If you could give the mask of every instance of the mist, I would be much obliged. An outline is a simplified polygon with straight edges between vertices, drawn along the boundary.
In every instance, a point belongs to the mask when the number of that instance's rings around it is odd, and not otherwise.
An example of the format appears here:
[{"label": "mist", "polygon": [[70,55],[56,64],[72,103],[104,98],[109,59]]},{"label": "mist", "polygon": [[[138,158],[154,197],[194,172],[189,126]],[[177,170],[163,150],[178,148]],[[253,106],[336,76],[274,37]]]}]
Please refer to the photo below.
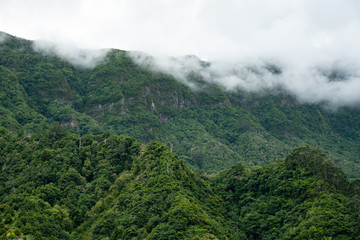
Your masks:
[{"label": "mist", "polygon": [[[34,49],[47,54],[56,54],[78,66],[93,67],[103,60],[103,52],[77,50],[65,43],[71,42],[83,49],[108,49],[113,48],[131,51],[142,51],[153,57],[152,65],[160,71],[167,72],[183,82],[192,85],[186,79],[189,72],[197,72],[206,80],[220,84],[230,91],[240,88],[249,91],[269,91],[281,88],[296,96],[299,101],[307,103],[318,103],[336,108],[343,106],[358,106],[360,102],[359,74],[360,64],[360,0],[275,0],[271,1],[263,0],[227,0],[223,1],[209,0],[192,0],[174,1],[152,0],[100,0],[87,1],[79,0],[71,0],[37,1],[20,0],[16,1],[0,1],[0,30],[29,39],[39,39],[56,40],[59,46],[54,46],[45,42],[34,43]],[[131,54],[140,65],[150,65],[138,54]],[[201,61],[183,56],[196,55]],[[276,66],[281,72],[274,71],[270,66]],[[206,67],[203,62],[211,64]]]},{"label": "mist", "polygon": [[244,90],[250,92],[267,92],[275,94],[281,89],[296,97],[299,102],[319,104],[331,110],[336,110],[340,107],[347,106],[359,106],[360,102],[360,63],[340,61],[312,63],[307,65],[301,64],[302,65],[291,64],[272,59],[261,59],[257,58],[235,61],[216,61],[212,62],[203,60],[195,56],[170,57],[160,56],[151,56],[141,52],[130,52],[129,55],[138,65],[151,71],[159,71],[169,74],[183,83],[195,89],[199,88],[195,83],[189,80],[189,76],[194,73],[206,81],[217,84],[223,87],[228,91],[234,91],[238,89]]},{"label": "mist", "polygon": [[5,41],[7,37],[6,33],[0,32],[0,44],[4,42]]},{"label": "mist", "polygon": [[45,55],[54,55],[66,60],[70,63],[76,67],[91,69],[95,67],[99,64],[105,61],[105,58],[108,51],[107,49],[98,50],[90,49],[83,49],[79,47],[72,43],[57,42],[53,41],[43,40],[35,40],[32,45],[34,50]]}]

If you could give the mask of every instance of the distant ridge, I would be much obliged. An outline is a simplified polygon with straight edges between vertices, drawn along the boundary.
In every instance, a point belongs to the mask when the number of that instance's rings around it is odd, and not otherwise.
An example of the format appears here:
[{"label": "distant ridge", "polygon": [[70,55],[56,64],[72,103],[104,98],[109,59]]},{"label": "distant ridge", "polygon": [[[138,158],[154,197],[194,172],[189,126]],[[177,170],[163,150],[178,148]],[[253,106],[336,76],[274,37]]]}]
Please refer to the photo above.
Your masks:
[{"label": "distant ridge", "polygon": [[0,79],[1,83],[0,96],[0,125],[13,132],[28,135],[50,128],[51,123],[57,122],[69,131],[81,134],[100,134],[105,132],[130,136],[142,141],[160,140],[168,145],[194,170],[203,170],[209,173],[227,168],[239,162],[246,166],[260,166],[282,157],[293,148],[307,144],[322,149],[337,166],[341,167],[349,178],[356,178],[360,176],[359,142],[360,138],[360,113],[358,108],[343,107],[334,113],[314,104],[301,104],[292,96],[284,91],[273,92],[249,93],[240,89],[229,92],[217,84],[205,82],[196,72],[189,75],[187,80],[199,87],[195,90],[167,74],[142,68],[135,64],[128,52],[114,49],[107,52],[103,62],[93,68],[83,68],[72,65],[68,61],[53,54],[47,55],[34,50],[33,42],[10,36],[0,44]]}]

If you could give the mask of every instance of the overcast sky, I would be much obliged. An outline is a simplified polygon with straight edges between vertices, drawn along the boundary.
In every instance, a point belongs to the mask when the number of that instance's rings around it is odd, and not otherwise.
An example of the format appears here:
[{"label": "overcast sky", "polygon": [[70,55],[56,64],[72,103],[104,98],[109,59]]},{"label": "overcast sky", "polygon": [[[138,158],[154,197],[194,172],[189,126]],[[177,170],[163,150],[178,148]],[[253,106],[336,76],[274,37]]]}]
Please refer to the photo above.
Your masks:
[{"label": "overcast sky", "polygon": [[[356,70],[360,64],[360,0],[197,0],[30,0],[0,0],[0,31],[32,40],[43,39],[86,48],[115,48],[127,50],[139,50],[154,55],[165,55],[178,56],[188,54],[193,54],[210,61],[233,61],[252,59],[273,60],[296,69],[309,69],[314,66],[330,65],[340,61],[344,65],[350,65]],[[358,71],[350,79],[356,84],[346,91],[345,95],[355,86],[359,87]],[[360,89],[354,89],[352,95],[360,95]],[[357,104],[360,99],[355,97]],[[327,91],[326,95],[332,95]]]},{"label": "overcast sky", "polygon": [[198,0],[59,0],[0,0],[0,29],[11,34],[30,39],[46,39],[68,41],[87,47],[102,48],[116,48],[128,50],[139,50],[154,54],[178,55],[193,54],[207,59],[224,58],[238,58],[242,56],[281,57],[292,54],[296,57],[303,57],[309,54],[314,57],[314,51],[318,53],[317,58],[332,56],[340,54],[350,57],[357,57],[360,53],[358,45],[360,34],[360,0]]}]

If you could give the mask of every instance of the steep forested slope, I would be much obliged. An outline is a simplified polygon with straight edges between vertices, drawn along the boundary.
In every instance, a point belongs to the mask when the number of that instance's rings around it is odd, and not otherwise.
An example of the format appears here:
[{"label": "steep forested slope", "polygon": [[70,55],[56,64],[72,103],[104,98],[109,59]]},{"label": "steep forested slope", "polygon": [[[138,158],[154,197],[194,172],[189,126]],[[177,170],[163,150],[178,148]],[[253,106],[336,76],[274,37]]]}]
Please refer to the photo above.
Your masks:
[{"label": "steep forested slope", "polygon": [[195,73],[190,74],[187,80],[197,87],[194,89],[163,73],[142,68],[136,65],[125,51],[110,50],[104,62],[92,69],[76,67],[54,55],[35,52],[32,46],[32,42],[7,35],[5,39],[0,45],[0,121],[1,125],[15,132],[21,132],[25,136],[41,130],[48,129],[52,122],[58,122],[69,130],[81,134],[97,134],[106,132],[130,136],[145,142],[158,139],[169,145],[192,169],[213,172],[229,167],[238,162],[242,163],[246,166],[263,165],[283,156],[294,147],[307,144],[321,148],[351,178],[360,176],[359,142],[360,138],[360,113],[358,108],[343,108],[335,112],[324,110],[321,106],[298,103],[292,96],[280,91],[276,94],[264,93],[249,93],[239,90],[227,92],[220,86],[205,82]]},{"label": "steep forested slope", "polygon": [[66,239],[73,228],[83,222],[86,214],[100,198],[104,197],[106,192],[119,174],[123,171],[131,168],[132,161],[140,149],[140,144],[131,138],[106,135],[81,137],[77,135],[66,133],[60,126],[55,124],[49,131],[28,137],[18,137],[6,134],[2,128],[0,141],[1,147],[1,182],[0,186],[1,202],[2,226],[2,235],[9,229],[19,229],[27,235],[33,235],[37,239]]},{"label": "steep forested slope", "polygon": [[57,124],[53,124],[50,130],[34,134],[30,137],[15,135],[0,128],[0,238],[5,239],[100,239],[108,238],[113,239],[359,239],[360,207],[360,186],[358,180],[349,182],[341,170],[335,167],[319,150],[306,147],[296,149],[284,160],[279,160],[269,165],[253,169],[246,169],[240,164],[212,176],[192,172],[164,143],[154,142],[144,145],[131,138],[105,134],[96,136],[90,135],[81,136],[67,132]]},{"label": "steep forested slope", "polygon": [[245,232],[248,239],[358,239],[360,223],[358,204],[359,204],[359,181],[348,182],[343,172],[326,159],[325,155],[317,149],[312,149],[307,146],[296,149],[283,160],[279,160],[269,165],[249,171],[240,165],[235,166],[230,169],[219,174],[212,182],[216,191],[225,201],[225,205],[237,230]]}]

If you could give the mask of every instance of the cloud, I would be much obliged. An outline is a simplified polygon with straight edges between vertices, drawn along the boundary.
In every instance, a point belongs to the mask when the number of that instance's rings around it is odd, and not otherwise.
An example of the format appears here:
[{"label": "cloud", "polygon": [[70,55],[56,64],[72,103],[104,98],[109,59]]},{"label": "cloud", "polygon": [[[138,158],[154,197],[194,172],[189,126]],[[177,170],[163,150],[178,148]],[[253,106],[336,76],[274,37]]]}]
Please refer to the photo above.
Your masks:
[{"label": "cloud", "polygon": [[7,34],[2,32],[0,32],[0,44],[1,44],[6,40],[7,36]]},{"label": "cloud", "polygon": [[325,58],[345,56],[358,58],[360,50],[356,47],[360,36],[360,4],[358,0],[291,0],[275,0],[271,1],[263,0],[227,0],[223,1],[209,0],[185,0],[181,1],[147,0],[56,0],[52,1],[40,0],[35,1],[23,0],[16,1],[0,1],[0,30],[30,39],[68,39],[86,48],[115,48],[127,50],[139,50],[155,55],[166,55],[175,56],[193,54],[209,60],[227,59],[235,59],[251,57],[270,57],[305,63],[310,59],[320,60]]},{"label": "cloud", "polygon": [[[154,56],[174,56],[175,58],[155,57],[155,64],[159,69],[173,74],[183,82],[190,71],[199,72],[206,80],[218,82],[229,89],[243,88],[249,91],[283,88],[297,96],[300,101],[335,105],[359,105],[359,79],[360,49],[358,45],[360,38],[360,1],[356,0],[249,0],[185,0],[181,1],[169,0],[60,0],[49,1],[43,0],[31,1],[27,0],[7,1],[0,1],[0,30],[30,39],[58,40],[62,42],[70,41],[86,49],[116,48],[126,50],[139,50]],[[67,50],[55,48],[54,52],[76,63],[83,58],[91,64],[92,57],[80,57]],[[190,54],[195,55],[207,62],[211,62],[211,66],[205,68],[192,59],[178,57]],[[269,62],[281,67],[281,74],[272,74],[266,67]],[[327,72],[336,69],[344,75],[335,81]]]},{"label": "cloud", "polygon": [[33,42],[33,49],[36,51],[46,55],[55,55],[63,59],[68,61],[72,64],[77,67],[88,68],[94,68],[100,63],[104,61],[108,50],[104,49],[100,50],[84,49],[79,48],[72,44],[56,43],[51,41],[39,40]]},{"label": "cloud", "polygon": [[283,76],[282,75],[283,88],[294,94],[301,102],[316,103],[324,105],[329,108],[334,109],[345,106],[360,106],[360,74],[359,70],[350,69],[346,67],[343,68],[335,63],[335,65],[328,67],[328,70],[324,72],[323,68],[303,69],[291,69],[285,72]]},{"label": "cloud", "polygon": [[314,66],[310,65],[305,67],[303,65],[299,66],[287,65],[280,62],[256,59],[248,59],[242,62],[226,61],[208,62],[200,59],[194,56],[186,56],[179,58],[155,57],[139,52],[133,52],[129,54],[138,65],[153,71],[161,71],[171,75],[193,88],[197,89],[200,87],[190,79],[191,74],[196,74],[206,81],[220,85],[229,91],[240,89],[252,92],[266,91],[275,93],[282,89],[293,95],[302,103],[313,103],[320,104],[330,109],[334,110],[344,106],[359,106],[360,102],[360,64],[354,64],[338,61],[331,64],[326,64]]}]

